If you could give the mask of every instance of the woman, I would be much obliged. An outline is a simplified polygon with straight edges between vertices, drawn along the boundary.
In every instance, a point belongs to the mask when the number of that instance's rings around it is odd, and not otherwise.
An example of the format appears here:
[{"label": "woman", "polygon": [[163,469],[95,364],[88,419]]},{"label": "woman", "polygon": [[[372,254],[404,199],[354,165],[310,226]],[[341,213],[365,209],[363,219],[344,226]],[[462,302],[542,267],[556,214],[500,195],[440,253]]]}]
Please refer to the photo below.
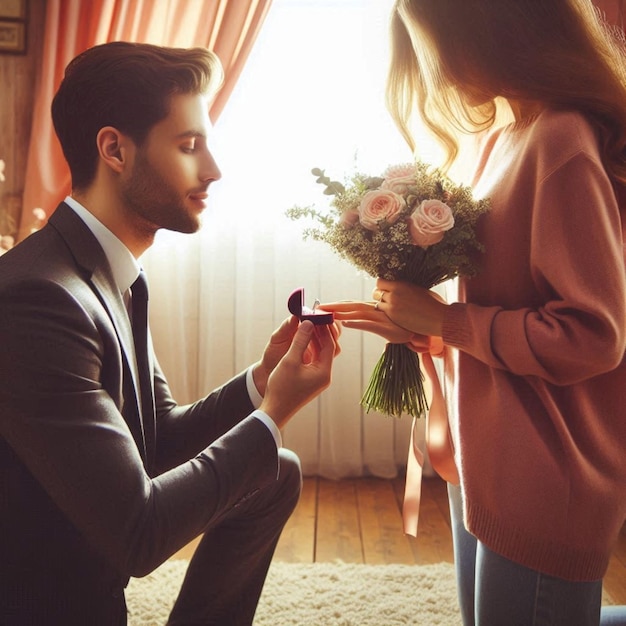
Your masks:
[{"label": "woman", "polygon": [[[349,327],[375,332],[394,342],[427,343],[427,336],[441,336],[446,347],[446,389],[461,485],[449,488],[460,602],[464,623],[482,626],[552,624],[589,626],[599,624],[602,582],[612,549],[626,517],[626,360],[626,284],[623,229],[626,181],[626,57],[619,41],[605,28],[589,0],[397,0],[392,14],[392,54],[387,93],[391,113],[412,148],[411,117],[416,112],[444,146],[451,166],[459,154],[458,130],[478,137],[473,186],[476,197],[490,197],[492,209],[479,222],[479,235],[486,248],[478,277],[460,281],[453,304],[446,304],[426,290],[407,283],[378,280],[373,296],[377,303],[335,303],[324,305]],[[604,611],[602,624],[626,624],[626,609]]]}]

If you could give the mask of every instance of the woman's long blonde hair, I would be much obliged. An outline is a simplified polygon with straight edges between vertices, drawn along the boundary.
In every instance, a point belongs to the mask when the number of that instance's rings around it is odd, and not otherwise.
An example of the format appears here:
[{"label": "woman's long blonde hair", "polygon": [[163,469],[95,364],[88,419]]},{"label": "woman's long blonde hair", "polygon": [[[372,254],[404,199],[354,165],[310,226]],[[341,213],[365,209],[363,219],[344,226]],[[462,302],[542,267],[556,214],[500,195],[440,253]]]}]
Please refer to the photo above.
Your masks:
[{"label": "woman's long blonde hair", "polygon": [[411,129],[412,116],[416,113],[439,140],[446,152],[448,167],[458,155],[457,131],[474,132],[494,125],[498,98],[535,101],[556,109],[578,110],[587,116],[598,130],[601,141],[605,167],[618,186],[626,186],[626,50],[622,31],[608,26],[590,0],[396,0],[391,20],[391,59],[387,84],[387,102],[390,112],[403,135],[414,151],[416,146]]}]

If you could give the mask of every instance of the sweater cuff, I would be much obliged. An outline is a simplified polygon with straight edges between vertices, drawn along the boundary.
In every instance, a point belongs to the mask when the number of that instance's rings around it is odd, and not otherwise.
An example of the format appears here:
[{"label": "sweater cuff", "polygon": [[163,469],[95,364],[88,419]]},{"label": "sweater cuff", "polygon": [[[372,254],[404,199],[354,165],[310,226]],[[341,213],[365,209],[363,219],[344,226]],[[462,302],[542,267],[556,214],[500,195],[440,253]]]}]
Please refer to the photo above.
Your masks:
[{"label": "sweater cuff", "polygon": [[467,306],[463,303],[452,303],[446,308],[446,312],[444,316],[442,330],[442,336],[444,344],[456,347],[467,345],[469,338],[469,326],[467,320]]}]

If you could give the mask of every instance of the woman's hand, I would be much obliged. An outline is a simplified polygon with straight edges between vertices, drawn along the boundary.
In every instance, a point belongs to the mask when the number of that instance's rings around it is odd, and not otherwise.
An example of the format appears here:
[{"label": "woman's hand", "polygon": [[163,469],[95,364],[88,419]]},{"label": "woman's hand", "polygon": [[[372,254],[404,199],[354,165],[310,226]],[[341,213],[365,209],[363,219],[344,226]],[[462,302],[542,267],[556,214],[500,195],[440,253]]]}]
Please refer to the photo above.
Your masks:
[{"label": "woman's hand", "polygon": [[439,354],[442,349],[441,335],[442,323],[446,305],[438,294],[408,283],[379,279],[373,292],[374,301],[369,302],[353,301],[344,301],[319,304],[320,309],[334,312],[336,320],[346,327],[374,333],[391,343],[405,344],[416,352],[430,351]]},{"label": "woman's hand", "polygon": [[334,313],[335,320],[340,322],[345,327],[371,332],[380,336],[390,343],[401,344],[411,342],[415,334],[397,325],[383,312],[376,309],[376,302],[343,301],[319,304],[319,308]]},{"label": "woman's hand", "polygon": [[414,333],[423,335],[442,336],[443,320],[447,304],[435,293],[407,282],[378,279],[373,294],[377,311],[381,311],[398,326]]}]

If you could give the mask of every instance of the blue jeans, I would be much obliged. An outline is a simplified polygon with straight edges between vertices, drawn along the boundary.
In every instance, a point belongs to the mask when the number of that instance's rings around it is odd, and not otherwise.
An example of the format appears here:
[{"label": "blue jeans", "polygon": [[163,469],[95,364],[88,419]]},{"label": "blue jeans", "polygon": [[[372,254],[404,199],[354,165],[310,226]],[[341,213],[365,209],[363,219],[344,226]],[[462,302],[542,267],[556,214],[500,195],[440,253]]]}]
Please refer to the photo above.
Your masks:
[{"label": "blue jeans", "polygon": [[606,607],[601,611],[602,581],[584,582],[572,582],[546,575],[515,563],[491,551],[464,528],[463,521],[460,487],[448,485],[459,602],[464,626],[600,626],[626,626],[626,607]]}]

